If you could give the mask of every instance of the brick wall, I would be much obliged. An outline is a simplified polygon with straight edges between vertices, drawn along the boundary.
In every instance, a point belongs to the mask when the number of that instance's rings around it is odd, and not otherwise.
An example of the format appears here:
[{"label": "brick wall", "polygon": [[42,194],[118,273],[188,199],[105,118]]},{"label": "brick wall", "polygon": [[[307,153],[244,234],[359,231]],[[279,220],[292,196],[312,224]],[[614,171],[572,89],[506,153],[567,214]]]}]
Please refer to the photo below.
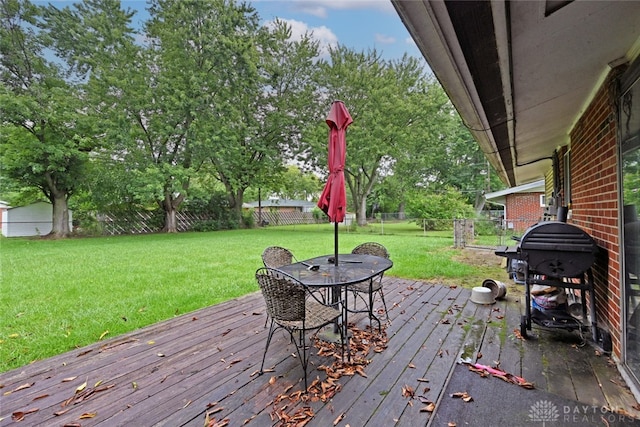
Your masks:
[{"label": "brick wall", "polygon": [[618,216],[617,148],[616,133],[617,121],[611,89],[613,73],[602,86],[591,103],[570,134],[571,142],[571,222],[580,227],[592,235],[603,251],[594,265],[596,305],[599,325],[606,327],[611,335],[614,353],[619,359],[621,355],[621,293],[619,257]]},{"label": "brick wall", "polygon": [[523,231],[530,226],[540,221],[544,213],[544,209],[540,204],[540,197],[543,193],[514,193],[506,196],[506,220],[514,222],[516,231],[522,232]]}]

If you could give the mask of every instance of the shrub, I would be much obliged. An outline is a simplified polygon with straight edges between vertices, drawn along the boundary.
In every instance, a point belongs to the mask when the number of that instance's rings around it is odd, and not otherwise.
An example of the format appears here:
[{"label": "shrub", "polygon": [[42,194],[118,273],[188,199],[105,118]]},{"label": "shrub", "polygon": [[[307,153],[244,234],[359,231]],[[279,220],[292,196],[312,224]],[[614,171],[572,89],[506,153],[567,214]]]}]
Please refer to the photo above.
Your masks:
[{"label": "shrub", "polygon": [[450,228],[452,219],[474,218],[475,214],[473,206],[467,203],[464,197],[456,190],[449,188],[442,192],[434,194],[429,194],[425,192],[418,193],[413,195],[407,205],[407,210],[412,218],[416,218],[415,222],[421,227],[425,227],[428,230],[440,230]]}]

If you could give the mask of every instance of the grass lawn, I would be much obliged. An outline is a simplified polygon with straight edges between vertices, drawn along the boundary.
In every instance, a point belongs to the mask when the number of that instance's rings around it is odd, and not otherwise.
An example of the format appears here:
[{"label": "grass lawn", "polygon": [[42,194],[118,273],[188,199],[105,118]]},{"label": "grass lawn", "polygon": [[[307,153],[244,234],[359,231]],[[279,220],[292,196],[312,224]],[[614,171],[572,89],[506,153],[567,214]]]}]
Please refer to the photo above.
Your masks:
[{"label": "grass lawn", "polygon": [[[299,260],[333,252],[333,225],[315,225],[268,227],[260,229],[196,233],[165,234],[54,240],[0,238],[0,372],[123,333],[175,316],[258,290],[254,275],[255,270],[262,266],[261,253],[266,246],[277,245],[289,248]],[[400,223],[371,226],[348,232],[341,225],[339,239],[340,252],[350,252],[358,243],[375,240],[387,247],[395,264],[388,275],[478,287],[485,278],[497,278],[505,272],[495,267],[469,264],[460,258],[461,251],[452,249],[453,240],[451,233],[422,232],[415,224]]]}]

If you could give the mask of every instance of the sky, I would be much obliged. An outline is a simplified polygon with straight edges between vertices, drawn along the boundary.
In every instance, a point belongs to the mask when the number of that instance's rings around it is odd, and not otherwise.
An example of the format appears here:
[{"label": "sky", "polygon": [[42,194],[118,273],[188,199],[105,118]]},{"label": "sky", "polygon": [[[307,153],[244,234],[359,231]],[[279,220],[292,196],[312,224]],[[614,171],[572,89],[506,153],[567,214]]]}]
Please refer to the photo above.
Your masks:
[{"label": "sky", "polygon": [[405,53],[422,59],[421,54],[395,10],[390,0],[252,0],[250,2],[264,23],[279,18],[288,22],[292,29],[293,37],[299,36],[308,31],[325,46],[340,44],[354,49],[359,52],[375,48],[385,59],[399,59]]}]

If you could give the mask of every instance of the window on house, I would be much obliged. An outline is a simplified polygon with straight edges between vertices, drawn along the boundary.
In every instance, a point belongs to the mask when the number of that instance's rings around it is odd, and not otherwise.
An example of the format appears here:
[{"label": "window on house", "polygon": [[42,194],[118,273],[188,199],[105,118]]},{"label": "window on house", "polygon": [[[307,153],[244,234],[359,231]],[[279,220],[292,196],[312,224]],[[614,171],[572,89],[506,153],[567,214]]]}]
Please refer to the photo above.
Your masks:
[{"label": "window on house", "polygon": [[544,195],[540,195],[540,206],[542,207],[546,207],[546,196]]},{"label": "window on house", "polygon": [[620,201],[622,205],[621,213],[622,267],[623,295],[625,318],[625,365],[639,384],[640,382],[640,219],[638,215],[640,208],[640,81],[638,77],[640,73],[640,63],[636,62],[635,66],[631,67],[627,78],[623,80],[619,111],[620,157]]}]

